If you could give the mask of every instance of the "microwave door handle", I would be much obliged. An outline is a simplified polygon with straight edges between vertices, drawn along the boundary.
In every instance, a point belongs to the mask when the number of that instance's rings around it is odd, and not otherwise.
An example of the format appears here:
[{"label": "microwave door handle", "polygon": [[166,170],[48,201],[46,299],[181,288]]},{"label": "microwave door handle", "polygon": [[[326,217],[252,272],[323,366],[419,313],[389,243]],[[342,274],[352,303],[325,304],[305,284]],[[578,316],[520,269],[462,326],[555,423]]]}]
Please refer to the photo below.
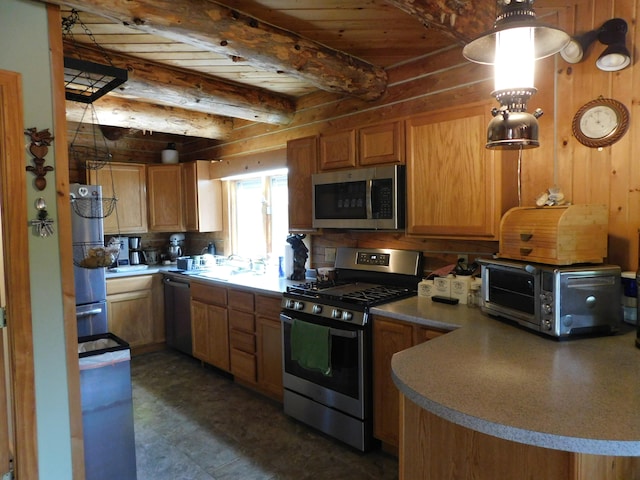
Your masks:
[{"label": "microwave door handle", "polygon": [[367,180],[366,193],[366,211],[367,219],[373,219],[373,199],[374,195],[373,188],[373,179]]}]

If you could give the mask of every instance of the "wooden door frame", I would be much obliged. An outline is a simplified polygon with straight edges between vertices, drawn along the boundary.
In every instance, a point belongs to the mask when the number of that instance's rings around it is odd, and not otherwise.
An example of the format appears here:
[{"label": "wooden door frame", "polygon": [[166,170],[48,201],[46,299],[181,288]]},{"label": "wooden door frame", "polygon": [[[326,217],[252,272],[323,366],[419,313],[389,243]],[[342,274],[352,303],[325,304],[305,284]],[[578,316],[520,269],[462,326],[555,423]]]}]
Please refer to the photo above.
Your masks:
[{"label": "wooden door frame", "polygon": [[71,456],[73,480],[84,480],[85,476],[83,429],[82,420],[82,409],[80,391],[80,377],[77,347],[78,332],[77,327],[71,229],[71,208],[69,180],[69,169],[64,80],[64,59],[62,37],[62,20],[59,6],[47,4],[49,43],[51,55],[51,78],[54,116],[55,156],[57,204],[60,265],[63,300],[64,331],[65,339],[71,443]]},{"label": "wooden door frame", "polygon": [[35,378],[33,358],[33,342],[30,287],[26,184],[22,79],[19,73],[0,70],[0,101],[2,105],[0,113],[0,137],[3,143],[4,156],[0,160],[0,207],[2,211],[3,250],[6,254],[3,259],[7,301],[6,314],[8,324],[9,356],[12,372],[12,388],[15,453],[15,473],[18,478],[38,479],[38,461],[35,392]]}]

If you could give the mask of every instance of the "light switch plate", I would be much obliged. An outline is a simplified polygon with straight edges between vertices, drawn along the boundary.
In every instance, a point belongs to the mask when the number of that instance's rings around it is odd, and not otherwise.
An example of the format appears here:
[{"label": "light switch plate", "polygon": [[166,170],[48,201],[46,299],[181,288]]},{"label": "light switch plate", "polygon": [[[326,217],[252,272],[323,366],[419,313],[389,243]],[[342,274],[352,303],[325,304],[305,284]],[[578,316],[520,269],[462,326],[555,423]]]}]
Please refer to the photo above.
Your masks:
[{"label": "light switch plate", "polygon": [[334,247],[325,247],[325,262],[335,262],[336,254],[336,248]]}]

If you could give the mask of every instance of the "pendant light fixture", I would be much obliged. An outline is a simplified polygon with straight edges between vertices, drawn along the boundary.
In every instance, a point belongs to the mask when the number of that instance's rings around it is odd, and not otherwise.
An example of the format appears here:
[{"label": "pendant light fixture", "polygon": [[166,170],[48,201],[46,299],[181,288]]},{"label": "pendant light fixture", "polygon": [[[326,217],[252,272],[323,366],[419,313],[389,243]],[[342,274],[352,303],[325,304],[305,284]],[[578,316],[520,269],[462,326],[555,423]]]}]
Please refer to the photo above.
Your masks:
[{"label": "pendant light fixture", "polygon": [[477,63],[494,65],[494,74],[495,88],[492,94],[502,106],[492,109],[493,118],[488,127],[486,148],[512,149],[531,148],[539,146],[537,118],[542,115],[542,110],[537,108],[533,114],[527,112],[527,101],[537,91],[534,86],[534,64],[536,60],[550,56],[560,51],[570,40],[570,36],[558,28],[538,22],[533,7],[533,0],[497,0],[497,16],[492,30],[482,35],[465,46],[462,53],[469,60]]}]

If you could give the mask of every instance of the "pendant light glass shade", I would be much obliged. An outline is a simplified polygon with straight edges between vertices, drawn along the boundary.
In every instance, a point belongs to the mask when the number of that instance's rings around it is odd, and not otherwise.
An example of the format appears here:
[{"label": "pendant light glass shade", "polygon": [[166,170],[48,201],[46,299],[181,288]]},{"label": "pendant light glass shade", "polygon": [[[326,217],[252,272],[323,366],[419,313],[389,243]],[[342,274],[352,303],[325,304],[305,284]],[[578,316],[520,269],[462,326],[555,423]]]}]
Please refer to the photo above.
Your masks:
[{"label": "pendant light glass shade", "polygon": [[526,28],[519,28],[517,29],[504,30],[496,34],[495,53],[495,68],[494,83],[496,91],[515,88],[534,88],[534,45],[533,30]]}]

